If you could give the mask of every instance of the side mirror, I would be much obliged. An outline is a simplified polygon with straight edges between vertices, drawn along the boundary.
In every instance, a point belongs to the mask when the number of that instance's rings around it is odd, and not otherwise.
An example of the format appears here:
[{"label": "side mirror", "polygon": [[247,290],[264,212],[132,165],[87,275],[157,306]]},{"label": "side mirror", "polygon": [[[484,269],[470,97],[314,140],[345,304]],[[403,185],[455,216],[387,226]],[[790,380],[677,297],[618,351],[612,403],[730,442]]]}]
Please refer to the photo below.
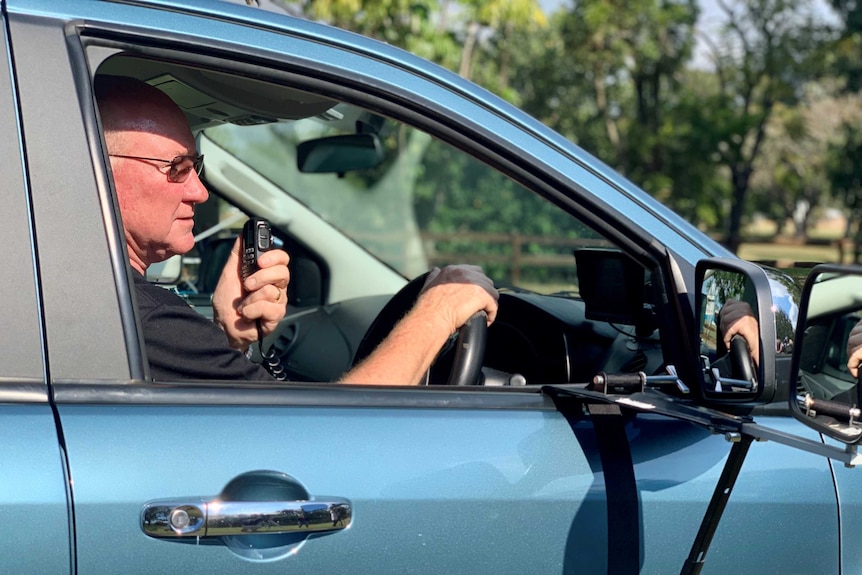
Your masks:
[{"label": "side mirror", "polygon": [[746,261],[727,258],[711,258],[698,263],[696,270],[697,291],[696,296],[696,316],[697,338],[696,347],[699,351],[702,392],[705,400],[732,403],[761,403],[771,401],[775,394],[775,354],[776,326],[770,283],[765,271],[757,265]]},{"label": "side mirror", "polygon": [[372,133],[333,136],[309,140],[300,143],[297,148],[297,166],[299,171],[305,173],[335,173],[342,174],[349,171],[369,169],[378,166],[384,159],[384,151],[378,136]]},{"label": "side mirror", "polygon": [[858,443],[862,437],[862,424],[859,420],[862,403],[862,389],[856,377],[852,375],[848,366],[848,338],[852,329],[862,320],[862,266],[841,266],[833,264],[821,264],[812,269],[804,286],[800,311],[800,317],[795,338],[789,397],[790,410],[794,417],[821,433],[849,445]]}]

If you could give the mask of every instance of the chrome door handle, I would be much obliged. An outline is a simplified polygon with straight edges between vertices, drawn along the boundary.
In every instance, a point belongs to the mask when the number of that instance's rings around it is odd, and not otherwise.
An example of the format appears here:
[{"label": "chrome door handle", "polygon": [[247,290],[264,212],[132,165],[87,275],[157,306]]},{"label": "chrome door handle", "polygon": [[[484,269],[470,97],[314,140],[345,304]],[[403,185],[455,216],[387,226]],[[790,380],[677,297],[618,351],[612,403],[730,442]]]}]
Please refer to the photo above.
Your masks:
[{"label": "chrome door handle", "polygon": [[143,532],[149,536],[159,538],[196,537],[215,537],[257,534],[315,532],[341,530],[349,526],[352,519],[352,510],[348,501],[334,498],[325,501],[307,500],[287,501],[221,501],[217,499],[213,501],[181,499],[153,501],[144,506],[141,517]]}]

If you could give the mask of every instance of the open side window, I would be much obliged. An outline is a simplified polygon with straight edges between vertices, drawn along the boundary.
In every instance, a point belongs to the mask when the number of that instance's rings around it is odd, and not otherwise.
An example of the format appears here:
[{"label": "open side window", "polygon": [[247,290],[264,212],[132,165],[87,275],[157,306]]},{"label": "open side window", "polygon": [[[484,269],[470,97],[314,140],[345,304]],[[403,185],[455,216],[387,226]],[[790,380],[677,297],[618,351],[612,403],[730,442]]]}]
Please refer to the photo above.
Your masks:
[{"label": "open side window", "polygon": [[599,371],[663,373],[667,366],[659,325],[675,314],[659,313],[672,300],[660,266],[640,249],[635,256],[593,222],[585,221],[511,176],[511,168],[474,141],[449,142],[430,130],[432,111],[421,129],[399,117],[407,103],[393,96],[388,109],[308,89],[276,72],[245,74],[195,58],[163,58],[118,48],[95,66],[95,74],[132,76],[164,91],[183,109],[205,163],[201,178],[211,195],[196,211],[196,247],[172,266],[152,271],[149,277],[176,291],[204,316],[212,317],[209,299],[229,246],[248,216],[264,217],[271,223],[277,244],[291,254],[291,285],[287,314],[279,329],[263,343],[279,353],[293,381],[332,381],[348,370],[365,332],[388,299],[410,280],[432,267],[460,263],[480,265],[502,291],[500,313],[490,332],[485,367],[495,374],[488,381],[529,384],[587,382]]}]

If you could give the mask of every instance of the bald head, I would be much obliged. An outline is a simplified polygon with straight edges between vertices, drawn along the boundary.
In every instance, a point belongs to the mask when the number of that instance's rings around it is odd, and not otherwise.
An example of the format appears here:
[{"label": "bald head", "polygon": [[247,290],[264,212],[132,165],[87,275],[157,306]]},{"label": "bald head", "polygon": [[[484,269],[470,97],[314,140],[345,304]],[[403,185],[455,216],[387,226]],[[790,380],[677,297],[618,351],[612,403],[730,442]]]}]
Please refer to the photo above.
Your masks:
[{"label": "bald head", "polygon": [[100,75],[96,77],[94,85],[96,97],[109,151],[113,152],[122,145],[125,134],[132,132],[142,132],[161,135],[178,139],[188,139],[190,132],[185,116],[178,106],[162,91],[144,82],[128,77]]},{"label": "bald head", "polygon": [[[190,162],[181,158],[196,157],[195,141],[183,112],[165,93],[141,81],[118,76],[98,76],[95,81],[94,89],[103,125],[116,193],[124,227],[130,262],[133,268],[143,274],[149,265],[174,255],[188,252],[194,245],[194,206],[207,200],[208,193]],[[184,177],[176,178],[169,175],[177,158],[188,164]]]}]

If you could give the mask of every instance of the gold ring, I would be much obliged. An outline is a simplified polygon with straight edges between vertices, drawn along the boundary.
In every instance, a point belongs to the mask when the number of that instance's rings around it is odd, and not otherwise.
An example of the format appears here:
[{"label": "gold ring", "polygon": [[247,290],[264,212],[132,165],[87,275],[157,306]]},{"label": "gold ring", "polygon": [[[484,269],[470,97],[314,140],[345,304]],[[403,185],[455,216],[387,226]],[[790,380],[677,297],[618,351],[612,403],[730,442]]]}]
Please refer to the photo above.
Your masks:
[{"label": "gold ring", "polygon": [[277,286],[275,286],[278,292],[277,295],[275,302],[277,303],[280,299],[282,290]]}]

